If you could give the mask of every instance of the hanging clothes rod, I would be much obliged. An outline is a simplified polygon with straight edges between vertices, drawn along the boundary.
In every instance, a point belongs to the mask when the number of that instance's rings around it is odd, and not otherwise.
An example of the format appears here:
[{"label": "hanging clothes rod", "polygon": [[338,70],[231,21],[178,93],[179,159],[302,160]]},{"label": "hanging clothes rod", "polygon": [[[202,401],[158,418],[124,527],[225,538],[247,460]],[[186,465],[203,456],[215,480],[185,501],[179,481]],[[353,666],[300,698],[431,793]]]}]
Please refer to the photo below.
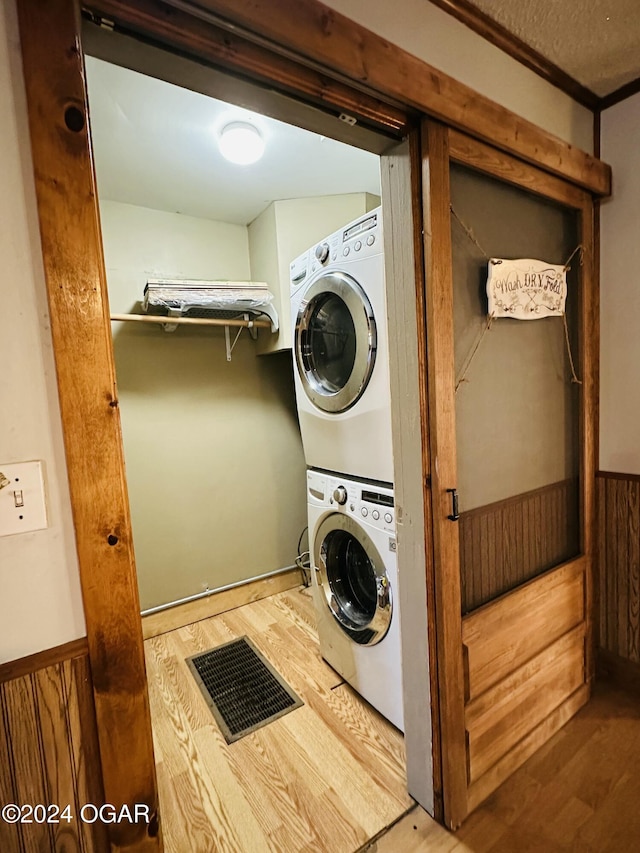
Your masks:
[{"label": "hanging clothes rod", "polygon": [[133,321],[147,323],[152,323],[166,325],[202,325],[221,326],[247,328],[270,328],[272,323],[268,320],[256,319],[223,319],[179,317],[150,315],[128,314],[112,314],[110,319],[113,321]]}]

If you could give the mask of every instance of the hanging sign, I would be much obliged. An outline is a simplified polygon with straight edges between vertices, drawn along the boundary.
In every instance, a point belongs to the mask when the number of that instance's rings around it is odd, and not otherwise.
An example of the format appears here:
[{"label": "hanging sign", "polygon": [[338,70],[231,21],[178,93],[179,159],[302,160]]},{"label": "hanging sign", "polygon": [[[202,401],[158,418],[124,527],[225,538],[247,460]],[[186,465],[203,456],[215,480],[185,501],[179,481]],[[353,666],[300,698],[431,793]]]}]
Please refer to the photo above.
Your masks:
[{"label": "hanging sign", "polygon": [[560,316],[564,315],[567,289],[565,266],[553,265],[536,259],[501,259],[493,258],[489,261],[487,285],[488,314],[494,318],[507,317],[530,320],[551,316]]}]

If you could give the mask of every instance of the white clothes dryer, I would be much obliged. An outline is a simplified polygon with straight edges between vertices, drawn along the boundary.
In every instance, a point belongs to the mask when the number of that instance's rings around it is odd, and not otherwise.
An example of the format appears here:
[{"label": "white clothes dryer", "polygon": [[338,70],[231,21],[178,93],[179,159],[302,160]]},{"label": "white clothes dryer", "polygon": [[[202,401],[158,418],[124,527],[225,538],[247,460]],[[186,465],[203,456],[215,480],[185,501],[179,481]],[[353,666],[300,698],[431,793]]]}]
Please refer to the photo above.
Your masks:
[{"label": "white clothes dryer", "polygon": [[386,299],[381,209],[377,208],[329,236],[293,261],[290,266],[295,386],[302,441],[307,465],[349,475],[393,483],[393,463]]},{"label": "white clothes dryer", "polygon": [[364,698],[399,729],[404,730],[402,684],[402,672],[394,500],[392,489],[380,484],[354,480],[310,469],[307,473],[308,514],[313,598],[317,617],[320,647],[323,658]]}]

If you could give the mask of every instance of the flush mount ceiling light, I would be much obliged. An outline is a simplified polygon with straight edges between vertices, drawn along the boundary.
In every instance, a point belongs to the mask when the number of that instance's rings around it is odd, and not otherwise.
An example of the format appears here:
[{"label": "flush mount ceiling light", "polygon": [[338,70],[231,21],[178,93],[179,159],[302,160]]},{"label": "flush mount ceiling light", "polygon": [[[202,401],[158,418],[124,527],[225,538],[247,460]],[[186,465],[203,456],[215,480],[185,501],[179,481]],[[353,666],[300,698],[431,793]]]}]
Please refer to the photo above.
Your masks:
[{"label": "flush mount ceiling light", "polygon": [[224,158],[233,163],[241,165],[249,165],[258,161],[264,153],[265,145],[263,138],[257,128],[248,122],[233,122],[222,127],[219,138],[219,148]]}]

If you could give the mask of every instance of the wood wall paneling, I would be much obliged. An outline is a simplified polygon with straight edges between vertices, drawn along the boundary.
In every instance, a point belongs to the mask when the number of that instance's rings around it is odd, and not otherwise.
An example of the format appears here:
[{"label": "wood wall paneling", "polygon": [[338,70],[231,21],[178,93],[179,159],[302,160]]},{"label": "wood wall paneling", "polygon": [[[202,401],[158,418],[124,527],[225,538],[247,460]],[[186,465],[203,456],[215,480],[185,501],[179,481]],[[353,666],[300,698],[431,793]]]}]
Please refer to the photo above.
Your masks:
[{"label": "wood wall paneling", "polygon": [[468,613],[538,575],[576,556],[579,551],[578,499],[578,481],[571,478],[533,491],[463,513],[460,518],[460,563],[463,613]]},{"label": "wood wall paneling", "polygon": [[82,637],[64,644],[12,661],[0,664],[0,683],[9,681],[64,661],[86,656],[88,652],[88,645],[86,637]]},{"label": "wood wall paneling", "polygon": [[[241,35],[282,55],[294,58],[304,66],[318,68],[330,78],[343,80],[364,89],[366,93],[432,116],[462,130],[597,194],[610,195],[611,175],[607,165],[541,129],[316,0],[272,0],[267,4],[257,4],[251,0],[204,0],[198,4],[196,15],[226,29],[235,36]],[[145,31],[164,40],[163,29],[175,11],[169,1],[161,4],[153,3],[143,14]],[[89,6],[93,12],[117,19],[119,14],[126,15],[126,4],[112,0],[91,0]],[[186,51],[197,53],[197,45],[191,44]]]},{"label": "wood wall paneling", "polygon": [[613,476],[602,472],[597,479],[598,490],[599,550],[600,647],[608,652],[634,664],[640,665],[640,478]]},{"label": "wood wall paneling", "polygon": [[[0,720],[0,806],[15,802],[16,792],[15,771],[13,760],[9,731],[9,724],[5,710],[4,689],[0,684],[0,709],[2,713]],[[12,824],[0,819],[0,849],[17,853],[22,853],[22,846],[20,828],[19,824]]]},{"label": "wood wall paneling", "polygon": [[597,678],[609,681],[618,694],[620,690],[636,700],[640,695],[640,665],[600,647],[597,651]]},{"label": "wood wall paneling", "polygon": [[137,589],[111,342],[106,283],[90,146],[77,4],[71,0],[22,0],[18,9],[40,229],[69,478],[94,689],[106,800],[114,805],[144,803],[155,817],[150,825],[121,823],[109,825],[111,843],[125,850],[158,851],[157,791]]},{"label": "wood wall paneling", "polygon": [[[0,820],[0,851],[11,853],[77,851],[81,853],[105,853],[109,847],[105,825],[100,822],[86,823],[79,819],[80,808],[89,802],[98,806],[104,803],[89,663],[86,655],[48,665],[0,684],[0,803],[7,803],[70,807],[71,820],[61,819],[59,823],[29,822],[13,824]],[[41,660],[46,663],[46,653]]]}]

